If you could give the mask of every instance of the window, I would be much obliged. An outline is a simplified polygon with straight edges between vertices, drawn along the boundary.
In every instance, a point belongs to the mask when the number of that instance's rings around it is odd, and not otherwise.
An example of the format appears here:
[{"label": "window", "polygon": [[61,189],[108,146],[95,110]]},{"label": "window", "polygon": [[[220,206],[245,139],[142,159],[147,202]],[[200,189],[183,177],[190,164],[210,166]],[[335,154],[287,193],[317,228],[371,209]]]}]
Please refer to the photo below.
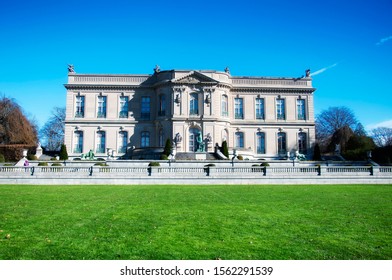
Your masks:
[{"label": "window", "polygon": [[74,134],[74,148],[73,152],[76,153],[83,153],[83,131],[75,131]]},{"label": "window", "polygon": [[126,131],[120,131],[119,134],[119,145],[118,152],[121,153],[126,153],[128,141],[128,132]]},{"label": "window", "polygon": [[106,114],[107,98],[106,96],[98,96],[98,104],[97,109],[98,107],[97,113],[97,117],[100,118],[106,118]]},{"label": "window", "polygon": [[235,104],[235,109],[234,107],[235,113],[235,119],[243,119],[243,98],[235,98],[234,102]]},{"label": "window", "polygon": [[159,96],[159,107],[158,116],[165,116],[166,114],[166,110],[165,95],[163,95],[163,94]]},{"label": "window", "polygon": [[159,147],[163,147],[165,143],[164,142],[164,134],[163,129],[160,129],[159,132]]},{"label": "window", "polygon": [[198,95],[197,93],[194,93],[190,94],[190,113],[188,114],[193,115],[197,115],[199,114],[198,109]]},{"label": "window", "polygon": [[285,99],[282,99],[280,98],[276,100],[276,107],[277,119],[280,120],[284,120],[286,119],[285,112]]},{"label": "window", "polygon": [[304,154],[308,153],[307,152],[307,134],[304,132],[300,132],[298,135],[298,147],[299,153]]},{"label": "window", "polygon": [[141,119],[144,120],[148,120],[150,119],[151,105],[151,98],[149,97],[142,97],[141,104]]},{"label": "window", "polygon": [[297,99],[297,114],[298,120],[304,120],[306,119],[306,115],[305,100],[303,99]]},{"label": "window", "polygon": [[244,146],[244,133],[242,132],[236,132],[235,135],[235,147],[238,148],[243,148]]},{"label": "window", "polygon": [[257,140],[257,154],[265,154],[265,133],[263,132],[259,132],[256,134]]},{"label": "window", "polygon": [[96,153],[105,153],[106,145],[106,133],[103,131],[99,131],[97,132]]},{"label": "window", "polygon": [[119,118],[127,118],[128,116],[128,100],[129,100],[128,96],[120,96],[119,105]]},{"label": "window", "polygon": [[146,131],[143,131],[141,134],[141,147],[149,147],[150,145],[150,133]]},{"label": "window", "polygon": [[282,132],[279,132],[277,136],[278,138],[278,154],[282,155],[284,154],[285,156],[286,152],[286,133]]},{"label": "window", "polygon": [[75,117],[82,118],[84,117],[85,96],[76,96],[76,104],[75,113]]},{"label": "window", "polygon": [[256,115],[256,119],[264,119],[264,99],[262,98],[256,98],[255,105]]},{"label": "window", "polygon": [[227,95],[223,95],[221,101],[221,115],[225,117],[229,116],[228,115],[228,99]]}]

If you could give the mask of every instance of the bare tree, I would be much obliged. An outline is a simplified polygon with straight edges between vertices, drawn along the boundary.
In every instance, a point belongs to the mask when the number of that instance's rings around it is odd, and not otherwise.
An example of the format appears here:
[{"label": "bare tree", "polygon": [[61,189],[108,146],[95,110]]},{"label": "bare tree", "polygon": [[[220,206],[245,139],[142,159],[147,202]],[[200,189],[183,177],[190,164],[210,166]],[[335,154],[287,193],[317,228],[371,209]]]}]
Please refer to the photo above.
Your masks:
[{"label": "bare tree", "polygon": [[391,146],[392,144],[392,128],[384,127],[379,127],[377,128],[376,128],[371,131],[371,135],[376,145],[380,147],[387,146]]},{"label": "bare tree", "polygon": [[331,107],[326,110],[322,111],[316,118],[316,137],[321,146],[325,147],[329,144],[328,142],[333,134],[344,127],[348,127],[354,130],[359,123],[352,110],[346,107],[342,106],[343,107]]},{"label": "bare tree", "polygon": [[22,144],[35,145],[37,142],[37,129],[36,124],[28,119],[21,108],[14,99],[8,98],[4,96],[0,98],[0,144]]},{"label": "bare tree", "polygon": [[64,128],[65,114],[66,110],[65,107],[56,107],[51,111],[52,115],[40,130],[40,138],[42,142],[44,147],[48,150],[55,151],[60,150],[61,146],[64,141]]}]

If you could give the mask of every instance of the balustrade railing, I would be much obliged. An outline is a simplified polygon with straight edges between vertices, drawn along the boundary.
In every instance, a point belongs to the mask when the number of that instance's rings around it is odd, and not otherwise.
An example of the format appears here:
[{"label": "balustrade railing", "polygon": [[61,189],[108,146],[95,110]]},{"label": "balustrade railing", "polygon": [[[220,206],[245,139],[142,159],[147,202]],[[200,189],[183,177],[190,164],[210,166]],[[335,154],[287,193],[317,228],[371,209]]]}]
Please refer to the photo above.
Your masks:
[{"label": "balustrade railing", "polygon": [[260,176],[319,176],[374,176],[375,174],[379,176],[387,176],[392,175],[392,167],[354,166],[317,166],[269,167],[259,166],[243,167],[239,166],[225,167],[189,167],[183,166],[155,167],[139,166],[141,167],[89,166],[31,166],[27,167],[7,166],[0,166],[0,177],[9,176],[7,177],[18,176],[48,176],[52,174],[61,178],[61,174],[72,174],[75,176],[94,176],[95,174],[118,175],[131,176],[136,173],[139,176],[168,176],[177,175],[186,177],[198,174],[198,176],[202,175],[207,176],[224,177],[230,174],[247,177],[247,175]]}]

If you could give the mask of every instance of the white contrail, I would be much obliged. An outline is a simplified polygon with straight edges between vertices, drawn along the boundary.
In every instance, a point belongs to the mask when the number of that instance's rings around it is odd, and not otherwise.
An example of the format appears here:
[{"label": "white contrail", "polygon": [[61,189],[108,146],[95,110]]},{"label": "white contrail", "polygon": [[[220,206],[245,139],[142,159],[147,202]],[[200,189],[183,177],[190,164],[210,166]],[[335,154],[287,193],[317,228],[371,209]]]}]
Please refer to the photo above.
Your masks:
[{"label": "white contrail", "polygon": [[390,36],[380,39],[380,41],[375,44],[378,46],[379,46],[390,40],[392,40],[392,36]]},{"label": "white contrail", "polygon": [[311,72],[311,76],[315,76],[324,72],[329,69],[334,67],[338,65],[338,63],[335,63],[331,65],[318,70],[312,73]]}]

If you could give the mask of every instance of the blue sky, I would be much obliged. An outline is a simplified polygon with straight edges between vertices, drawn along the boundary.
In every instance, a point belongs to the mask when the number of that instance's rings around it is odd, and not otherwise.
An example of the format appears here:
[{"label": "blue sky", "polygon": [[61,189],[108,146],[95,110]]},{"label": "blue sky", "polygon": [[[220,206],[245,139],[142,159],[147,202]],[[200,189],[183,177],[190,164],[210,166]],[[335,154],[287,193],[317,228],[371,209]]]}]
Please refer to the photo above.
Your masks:
[{"label": "blue sky", "polygon": [[3,1],[0,5],[0,93],[16,99],[26,112],[37,119],[39,125],[43,125],[48,118],[53,107],[65,106],[65,89],[63,85],[67,82],[67,64],[74,64],[77,73],[118,73],[141,74],[152,73],[156,63],[164,70],[175,69],[199,69],[222,70],[228,65],[232,75],[253,76],[300,77],[309,67],[313,74],[313,85],[318,89],[315,93],[316,114],[331,106],[348,106],[367,129],[381,123],[392,127],[392,67],[392,0],[326,1],[275,1],[271,0],[213,1],[127,1],[123,0],[101,1]]}]

